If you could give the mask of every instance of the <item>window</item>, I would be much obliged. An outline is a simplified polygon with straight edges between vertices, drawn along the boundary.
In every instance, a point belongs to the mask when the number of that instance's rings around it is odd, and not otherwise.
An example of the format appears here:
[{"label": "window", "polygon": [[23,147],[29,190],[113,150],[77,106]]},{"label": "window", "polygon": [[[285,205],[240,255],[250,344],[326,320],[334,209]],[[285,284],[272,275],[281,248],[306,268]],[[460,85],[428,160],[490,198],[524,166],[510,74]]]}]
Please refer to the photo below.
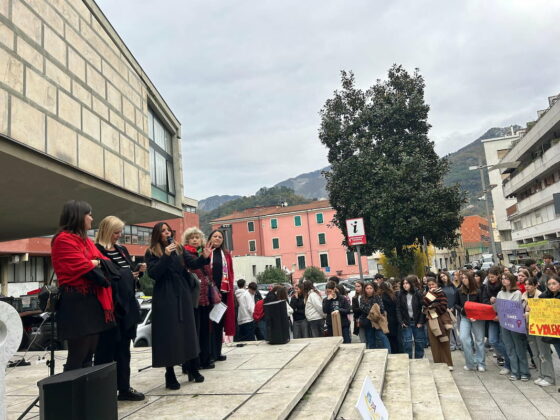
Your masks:
[{"label": "window", "polygon": [[347,251],[346,256],[347,261],[347,265],[351,266],[356,265],[356,262],[355,253],[351,251]]},{"label": "window", "polygon": [[271,218],[270,223],[272,229],[277,229],[278,227],[278,223],[277,219],[272,219]]},{"label": "window", "polygon": [[300,270],[304,270],[306,267],[305,256],[303,255],[301,255],[297,257],[298,265],[298,269]]},{"label": "window", "polygon": [[323,253],[319,255],[320,257],[320,267],[323,268],[329,267],[328,255],[329,254]]},{"label": "window", "polygon": [[319,233],[318,236],[318,241],[320,245],[322,245],[326,244],[326,237],[325,233]]},{"label": "window", "polygon": [[279,238],[273,238],[272,241],[272,248],[275,249],[279,249]]},{"label": "window", "polygon": [[294,216],[294,225],[297,227],[301,226],[301,216],[297,215],[299,216]]},{"label": "window", "polygon": [[322,224],[324,223],[323,218],[323,214],[321,213],[317,213],[316,216],[316,220],[318,224]]},{"label": "window", "polygon": [[248,231],[249,232],[254,232],[254,223],[255,222],[251,221],[247,223]]},{"label": "window", "polygon": [[276,257],[275,260],[276,266],[277,268],[281,268],[281,257]]},{"label": "window", "polygon": [[253,277],[256,277],[257,271],[257,269],[256,265],[252,265],[252,273]]},{"label": "window", "polygon": [[171,203],[175,203],[175,185],[173,161],[172,137],[170,132],[164,127],[162,123],[149,107],[148,113],[149,125],[148,135],[149,139],[150,165],[150,169],[152,190],[152,197],[164,202]]},{"label": "window", "polygon": [[303,237],[299,235],[297,236],[296,237],[296,244],[298,247],[302,247],[303,245]]},{"label": "window", "polygon": [[255,252],[256,250],[256,241],[254,240],[250,240],[249,243],[249,251],[251,252]]}]

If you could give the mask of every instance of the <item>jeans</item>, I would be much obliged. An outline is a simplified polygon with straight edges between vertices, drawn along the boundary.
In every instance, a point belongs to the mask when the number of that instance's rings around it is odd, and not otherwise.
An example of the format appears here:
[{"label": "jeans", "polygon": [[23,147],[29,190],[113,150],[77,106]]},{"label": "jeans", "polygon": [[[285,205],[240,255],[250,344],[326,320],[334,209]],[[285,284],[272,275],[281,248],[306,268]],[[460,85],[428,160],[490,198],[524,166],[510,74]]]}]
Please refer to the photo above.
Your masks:
[{"label": "jeans", "polygon": [[426,343],[426,338],[425,333],[423,327],[419,328],[411,324],[410,326],[402,329],[401,334],[404,351],[408,354],[410,360],[413,358],[413,348],[412,344],[414,340],[414,358],[419,359],[423,358],[424,354],[424,347]]},{"label": "jeans", "polygon": [[542,337],[532,335],[528,335],[527,338],[529,346],[533,354],[533,359],[537,367],[539,377],[545,379],[550,383],[555,384],[555,374],[552,359],[552,355],[550,345],[542,341]]},{"label": "jeans", "polygon": [[308,336],[308,324],[306,319],[304,319],[300,320],[294,321],[293,326],[293,337],[294,339],[303,338],[307,338]]},{"label": "jeans", "polygon": [[256,322],[252,321],[247,323],[241,324],[238,325],[238,341],[255,341],[255,323]]},{"label": "jeans", "polygon": [[494,349],[498,356],[504,357],[504,368],[510,370],[510,363],[508,355],[506,351],[504,343],[502,339],[501,328],[498,322],[488,321],[488,340],[490,344]]},{"label": "jeans", "polygon": [[359,327],[359,335],[360,343],[367,343],[365,331],[365,328],[363,327]]},{"label": "jeans", "polygon": [[[463,345],[463,350],[467,368],[485,367],[485,350],[484,346],[485,326],[485,321],[470,321],[467,317],[462,317],[460,325],[460,335]],[[474,336],[474,342],[475,352],[473,355],[473,334]]]},{"label": "jeans", "polygon": [[266,322],[263,317],[263,319],[256,321],[255,335],[256,335],[257,340],[261,341],[262,340],[266,340]]},{"label": "jeans", "polygon": [[450,346],[451,350],[455,350],[456,349],[461,350],[462,348],[462,343],[460,337],[460,324],[462,317],[459,311],[457,311],[456,314],[456,323],[450,333]]},{"label": "jeans", "polygon": [[374,328],[373,326],[369,326],[365,326],[366,341],[366,345],[367,349],[380,349],[384,348],[388,350],[389,353],[391,353],[391,349],[389,341],[387,337],[382,330]]},{"label": "jeans", "polygon": [[526,334],[513,332],[501,327],[501,333],[502,337],[510,363],[511,374],[517,377],[518,379],[522,376],[530,377],[527,356],[527,338]]},{"label": "jeans", "polygon": [[315,320],[307,321],[309,329],[309,337],[315,338],[318,337],[323,337],[323,333],[324,319],[317,319],[319,320]]}]

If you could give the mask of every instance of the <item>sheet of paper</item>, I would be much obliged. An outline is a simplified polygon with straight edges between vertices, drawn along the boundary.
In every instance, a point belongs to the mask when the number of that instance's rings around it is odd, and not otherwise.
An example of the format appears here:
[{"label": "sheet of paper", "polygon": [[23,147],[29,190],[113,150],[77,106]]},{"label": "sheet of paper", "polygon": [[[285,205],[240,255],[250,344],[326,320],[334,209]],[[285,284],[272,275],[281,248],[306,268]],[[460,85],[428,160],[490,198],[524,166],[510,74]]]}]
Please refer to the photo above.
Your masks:
[{"label": "sheet of paper", "polygon": [[214,322],[219,323],[225,313],[227,309],[227,305],[226,305],[222,302],[219,303],[214,305],[214,306],[209,315],[210,320]]}]

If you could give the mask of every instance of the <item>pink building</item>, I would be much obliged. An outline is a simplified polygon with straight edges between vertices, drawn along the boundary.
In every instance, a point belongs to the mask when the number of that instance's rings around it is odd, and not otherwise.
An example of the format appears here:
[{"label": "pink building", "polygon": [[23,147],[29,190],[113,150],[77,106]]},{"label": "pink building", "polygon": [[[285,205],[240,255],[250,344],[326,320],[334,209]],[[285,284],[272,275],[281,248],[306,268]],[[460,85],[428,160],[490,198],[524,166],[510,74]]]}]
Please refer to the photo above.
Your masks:
[{"label": "pink building", "polygon": [[[300,279],[306,267],[313,266],[320,267],[328,275],[337,275],[343,277],[353,277],[359,274],[356,254],[347,250],[342,244],[344,238],[340,230],[332,222],[335,212],[327,200],[285,207],[275,206],[253,208],[238,212],[211,221],[213,229],[224,228],[231,236],[229,246],[234,256],[254,255],[276,257],[276,265],[292,271],[294,279]],[[362,266],[367,274],[367,258],[362,256]]]}]

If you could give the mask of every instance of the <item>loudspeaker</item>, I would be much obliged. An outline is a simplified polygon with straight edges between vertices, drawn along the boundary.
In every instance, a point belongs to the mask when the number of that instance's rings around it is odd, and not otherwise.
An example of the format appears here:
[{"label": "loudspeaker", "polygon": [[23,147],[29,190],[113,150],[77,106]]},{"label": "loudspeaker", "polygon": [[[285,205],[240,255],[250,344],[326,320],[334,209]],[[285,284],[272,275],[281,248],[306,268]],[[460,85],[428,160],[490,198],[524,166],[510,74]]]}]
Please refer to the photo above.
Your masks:
[{"label": "loudspeaker", "polygon": [[46,420],[113,420],[118,420],[116,366],[115,362],[91,367],[74,370],[51,376],[38,382],[40,402],[40,420]]},{"label": "loudspeaker", "polygon": [[284,344],[290,341],[290,331],[289,318],[287,312],[286,301],[282,300],[263,304],[267,331],[267,341],[271,344]]}]

